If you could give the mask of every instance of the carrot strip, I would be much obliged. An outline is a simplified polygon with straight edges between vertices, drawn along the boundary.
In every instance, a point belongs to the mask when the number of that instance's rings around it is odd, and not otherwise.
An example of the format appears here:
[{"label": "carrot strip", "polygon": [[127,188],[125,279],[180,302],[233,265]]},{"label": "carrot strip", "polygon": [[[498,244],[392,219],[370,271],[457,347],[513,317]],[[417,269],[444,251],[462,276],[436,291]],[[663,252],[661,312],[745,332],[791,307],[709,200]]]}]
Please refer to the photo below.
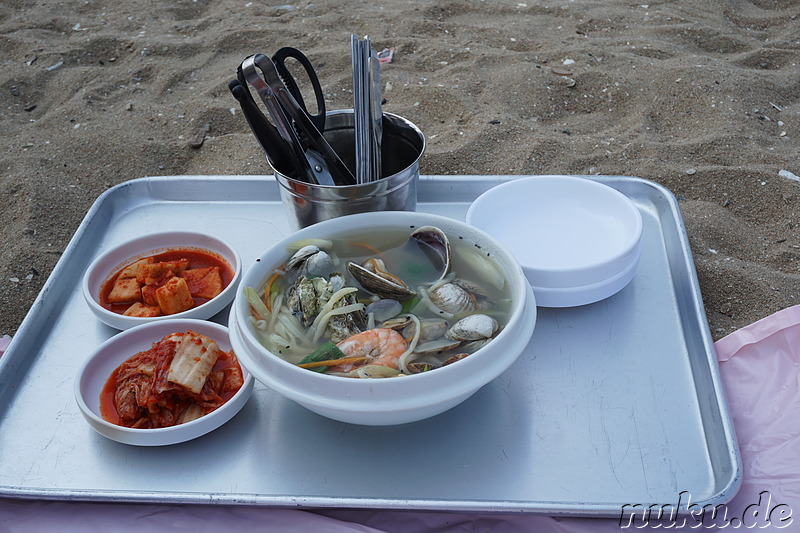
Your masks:
[{"label": "carrot strip", "polygon": [[272,312],[270,300],[271,287],[275,280],[279,277],[280,273],[276,271],[269,279],[265,287],[264,298],[264,302],[268,310]]},{"label": "carrot strip", "polygon": [[350,241],[350,244],[364,248],[373,253],[378,257],[382,257],[382,252],[375,247],[366,243],[359,241]]},{"label": "carrot strip", "polygon": [[370,357],[350,357],[348,358],[344,358],[329,360],[312,362],[296,365],[302,368],[314,368],[326,366],[339,366],[347,364],[355,364],[367,361]]}]

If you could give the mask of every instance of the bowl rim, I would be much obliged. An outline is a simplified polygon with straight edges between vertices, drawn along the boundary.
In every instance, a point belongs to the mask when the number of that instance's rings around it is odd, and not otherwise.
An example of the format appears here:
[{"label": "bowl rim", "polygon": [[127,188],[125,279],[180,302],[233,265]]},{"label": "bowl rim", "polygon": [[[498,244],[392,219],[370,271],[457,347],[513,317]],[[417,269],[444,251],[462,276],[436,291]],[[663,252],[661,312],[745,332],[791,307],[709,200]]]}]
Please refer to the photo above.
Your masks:
[{"label": "bowl rim", "polygon": [[[530,302],[533,306],[533,321],[535,324],[535,303],[533,293],[522,269],[512,254],[499,241],[480,229],[469,225],[462,221],[441,215],[417,212],[393,211],[352,214],[321,222],[300,230],[275,243],[257,257],[243,275],[241,285],[260,289],[269,272],[288,257],[287,245],[309,237],[326,238],[330,235],[345,232],[357,227],[410,225],[417,226],[441,224],[450,227],[454,226],[461,227],[486,243],[491,243],[490,249],[505,256],[503,263],[507,267],[506,276],[511,287],[513,302],[508,323],[495,339],[510,338],[514,333],[512,326],[523,320],[526,315],[526,305]],[[309,372],[283,359],[261,346],[246,323],[247,303],[240,289],[235,296],[229,322],[232,338],[238,334],[249,348],[255,347],[259,357],[265,357],[284,371],[303,377],[308,380],[363,393],[367,391],[404,387],[403,382],[423,383],[427,380],[438,381],[451,373],[467,372],[473,366],[484,362],[482,357],[471,357],[436,372],[410,375],[397,379],[354,379]],[[256,361],[250,361],[250,353],[242,355],[249,369],[261,381],[262,366]],[[484,372],[472,373],[481,379],[473,379],[476,389],[487,383],[502,372],[501,370],[487,378]],[[365,401],[360,396],[342,397],[336,401],[343,404],[356,404]],[[280,262],[266,262],[267,257],[281,255]],[[496,358],[496,366],[508,367],[500,358]],[[331,398],[325,397],[325,407],[330,407]],[[475,352],[472,356],[484,353],[482,349]],[[303,403],[310,403],[304,398]]]},{"label": "bowl rim", "polygon": [[[86,381],[91,375],[90,368],[101,358],[116,368],[137,352],[123,354],[112,350],[118,345],[123,345],[132,339],[135,344],[149,345],[162,339],[171,333],[157,334],[153,330],[174,332],[192,329],[199,333],[207,336],[219,344],[221,348],[232,349],[229,330],[226,326],[211,321],[188,318],[181,318],[168,321],[153,322],[132,327],[113,336],[102,343],[81,363],[75,375],[73,388],[76,402],[82,414],[94,430],[106,437],[122,443],[140,445],[167,445],[190,440],[201,436],[221,426],[238,412],[252,392],[255,377],[240,360],[244,378],[244,384],[230,399],[214,411],[199,418],[183,424],[162,428],[130,428],[111,423],[95,412],[85,396],[84,389]],[[175,434],[186,434],[176,440],[167,438]],[[211,418],[219,418],[221,422],[208,424]],[[128,438],[118,438],[124,434]]]},{"label": "bowl rim", "polygon": [[[125,240],[102,252],[92,259],[83,276],[81,284],[84,300],[98,319],[108,325],[117,329],[126,329],[144,324],[172,319],[187,318],[209,318],[224,308],[235,296],[243,272],[241,256],[235,248],[219,238],[204,232],[178,230],[144,234]],[[198,306],[179,313],[154,317],[132,317],[112,312],[102,306],[95,297],[95,292],[101,288],[118,269],[132,261],[171,249],[202,250],[212,253],[228,263],[233,271],[233,276],[228,286],[216,297]],[[101,265],[111,261],[112,256],[123,253],[127,248],[136,248],[139,252],[124,253],[125,258],[117,262],[105,273],[97,271]],[[174,242],[179,242],[183,240],[206,241],[214,247],[195,244],[168,244]],[[146,244],[151,241],[166,243],[164,244]]]},{"label": "bowl rim", "polygon": [[[466,214],[466,220],[468,224],[480,226],[480,221],[475,221],[488,203],[502,197],[517,189],[527,189],[535,185],[555,184],[561,187],[580,187],[589,189],[613,200],[614,204],[624,211],[626,220],[630,219],[633,223],[632,227],[626,226],[630,231],[626,233],[627,239],[619,245],[617,253],[593,261],[579,264],[544,268],[533,265],[520,263],[526,274],[534,275],[541,274],[578,274],[595,271],[604,267],[619,266],[613,272],[592,281],[599,282],[620,270],[624,270],[635,257],[640,246],[643,229],[642,214],[629,197],[613,187],[586,177],[563,175],[543,175],[539,176],[528,176],[506,181],[494,186],[477,197],[470,205]],[[570,284],[560,287],[549,284],[543,286],[555,288],[572,287],[576,284]],[[592,283],[580,282],[580,286]]]}]

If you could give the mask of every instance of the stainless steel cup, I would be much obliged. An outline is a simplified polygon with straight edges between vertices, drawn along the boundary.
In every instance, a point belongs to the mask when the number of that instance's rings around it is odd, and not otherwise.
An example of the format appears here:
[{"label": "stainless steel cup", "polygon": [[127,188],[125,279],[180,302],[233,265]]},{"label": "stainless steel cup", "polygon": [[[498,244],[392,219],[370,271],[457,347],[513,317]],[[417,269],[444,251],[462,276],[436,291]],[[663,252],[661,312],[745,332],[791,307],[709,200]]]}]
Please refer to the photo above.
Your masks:
[{"label": "stainless steel cup", "polygon": [[[413,123],[402,117],[384,112],[381,157],[382,166],[381,179],[370,183],[346,186],[328,186],[311,184],[296,180],[286,175],[278,168],[273,168],[279,187],[282,201],[295,228],[299,229],[321,221],[345,215],[373,211],[412,211],[416,210],[417,186],[419,175],[419,162],[425,148],[425,137]],[[325,138],[348,167],[354,169],[355,153],[353,110],[339,110],[326,113]]]}]

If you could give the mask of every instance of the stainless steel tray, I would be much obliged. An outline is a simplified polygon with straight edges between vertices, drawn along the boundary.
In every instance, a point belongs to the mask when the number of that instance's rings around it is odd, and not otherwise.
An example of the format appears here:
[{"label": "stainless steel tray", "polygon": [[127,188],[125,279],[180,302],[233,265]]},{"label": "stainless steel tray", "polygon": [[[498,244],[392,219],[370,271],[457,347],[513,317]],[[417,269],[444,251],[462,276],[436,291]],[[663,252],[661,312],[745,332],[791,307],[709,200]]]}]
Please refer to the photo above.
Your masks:
[{"label": "stainless steel tray", "polygon": [[[96,200],[0,362],[0,495],[19,498],[209,504],[250,504],[281,507],[346,507],[500,512],[519,511],[568,515],[619,516],[623,505],[675,504],[682,492],[700,506],[727,502],[740,486],[741,465],[685,231],[675,199],[664,187],[633,177],[591,177],[623,191],[640,208],[645,222],[640,266],[632,283],[606,301],[571,309],[541,309],[534,336],[516,365],[457,408],[426,421],[395,427],[360,427],[322,419],[260,385],[245,408],[225,426],[195,441],[162,448],[142,448],[119,444],[99,436],[83,421],[73,398],[73,376],[81,360],[115,331],[93,319],[78,290],[83,271],[97,252],[134,235],[166,229],[200,229],[224,239],[239,250],[245,265],[290,230],[272,176],[186,176],[136,179],[110,189]],[[470,202],[487,189],[514,176],[422,176],[417,209],[463,219]],[[225,324],[227,310],[213,319]]]}]

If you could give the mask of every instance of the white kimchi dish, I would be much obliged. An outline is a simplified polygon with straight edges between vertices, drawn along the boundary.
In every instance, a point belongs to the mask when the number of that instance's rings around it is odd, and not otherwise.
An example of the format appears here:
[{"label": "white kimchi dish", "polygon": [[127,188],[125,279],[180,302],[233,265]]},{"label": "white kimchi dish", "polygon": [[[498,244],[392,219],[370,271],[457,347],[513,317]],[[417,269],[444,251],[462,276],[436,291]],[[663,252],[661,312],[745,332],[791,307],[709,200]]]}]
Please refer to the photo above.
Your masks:
[{"label": "white kimchi dish", "polygon": [[101,411],[101,395],[110,377],[121,364],[139,352],[150,350],[154,344],[173,334],[190,331],[209,338],[217,344],[219,350],[228,351],[232,349],[226,327],[213,322],[191,319],[171,319],[138,326],[117,334],[101,345],[81,366],[75,379],[74,393],[81,413],[92,428],[103,436],[121,443],[142,446],[163,446],[188,441],[206,434],[216,429],[232,418],[245,405],[252,393],[254,379],[244,366],[240,364],[243,384],[233,396],[215,410],[190,421],[167,427],[149,428],[134,428],[116,424],[105,419]]}]

